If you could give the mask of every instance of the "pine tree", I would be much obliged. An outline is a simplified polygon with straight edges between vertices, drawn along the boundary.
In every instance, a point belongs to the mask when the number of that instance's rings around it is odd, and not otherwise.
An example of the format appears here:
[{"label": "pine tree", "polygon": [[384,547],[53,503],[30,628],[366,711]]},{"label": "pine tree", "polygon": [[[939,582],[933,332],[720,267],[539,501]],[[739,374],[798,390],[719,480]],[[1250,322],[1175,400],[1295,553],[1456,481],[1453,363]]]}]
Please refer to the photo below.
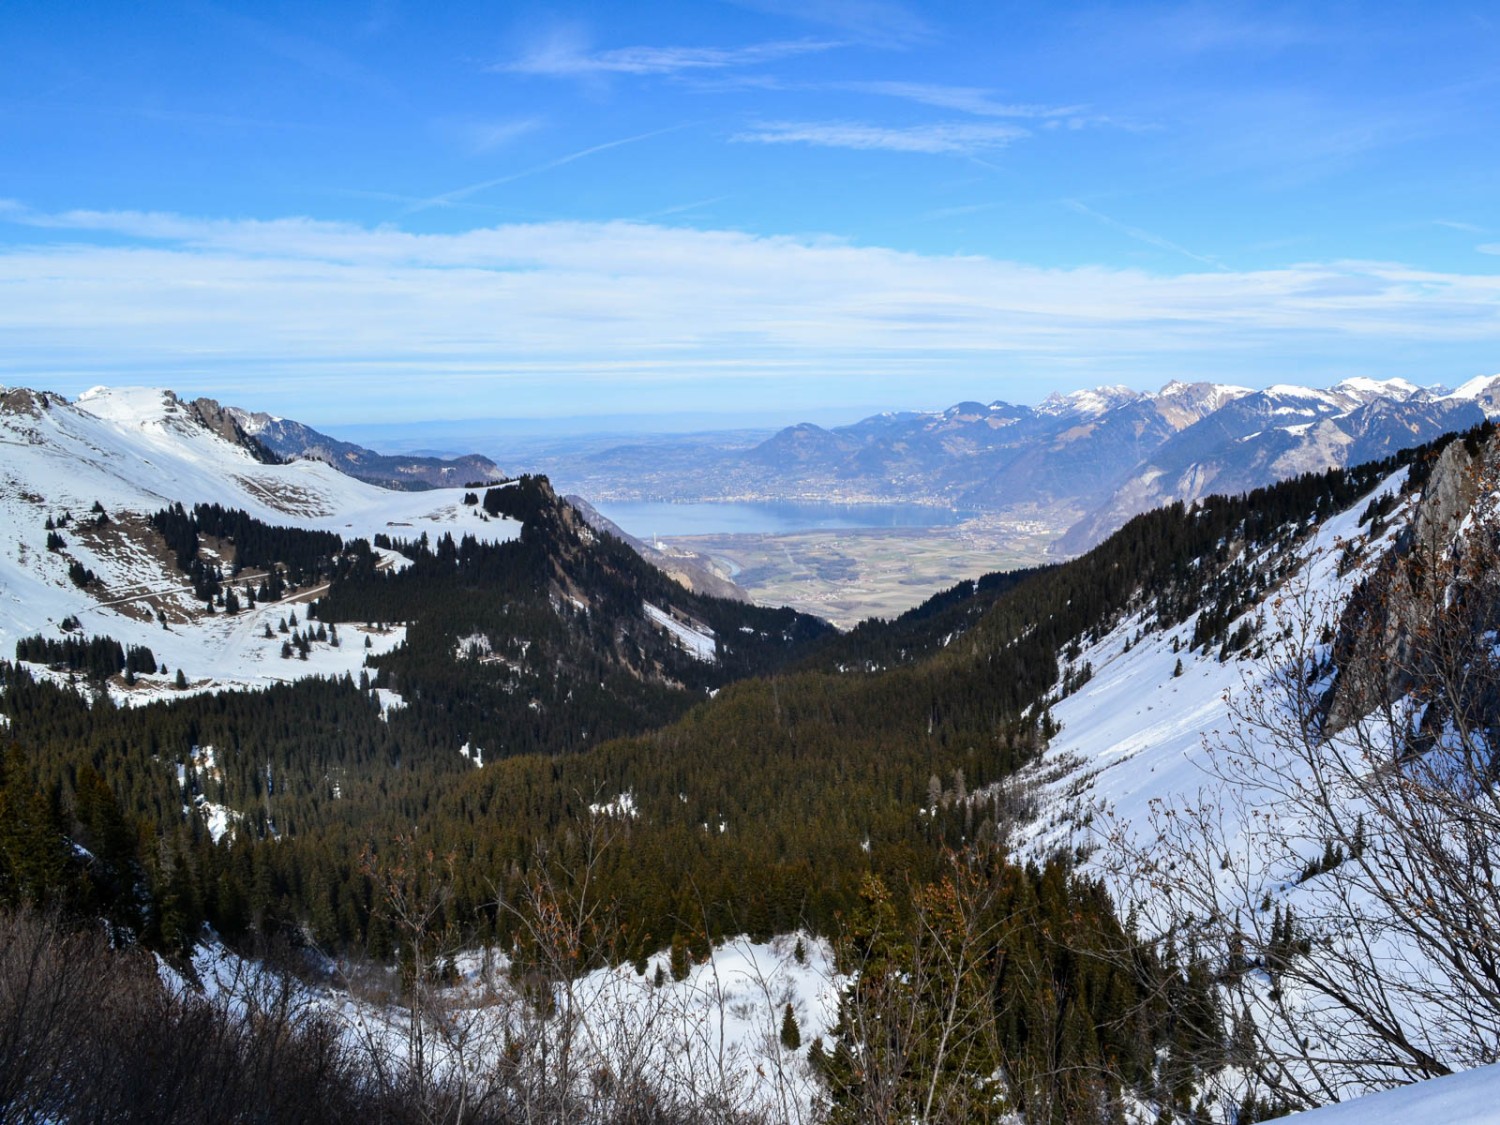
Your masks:
[{"label": "pine tree", "polygon": [[678,934],[674,934],[671,942],[670,953],[670,966],[672,978],[679,982],[685,980],[689,974],[691,966],[691,962],[686,941]]},{"label": "pine tree", "polygon": [[779,1037],[782,1047],[789,1051],[795,1051],[799,1049],[802,1041],[799,1027],[792,1005],[789,1001],[785,1006]]}]

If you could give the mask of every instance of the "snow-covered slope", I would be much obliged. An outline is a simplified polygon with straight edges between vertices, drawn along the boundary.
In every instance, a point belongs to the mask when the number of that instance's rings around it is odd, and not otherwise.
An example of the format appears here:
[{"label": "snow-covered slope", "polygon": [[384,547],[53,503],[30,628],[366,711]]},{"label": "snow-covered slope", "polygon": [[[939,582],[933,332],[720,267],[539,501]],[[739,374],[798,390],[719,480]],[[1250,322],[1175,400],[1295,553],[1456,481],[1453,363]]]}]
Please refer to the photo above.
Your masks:
[{"label": "snow-covered slope", "polygon": [[1488,925],[1488,829],[1492,784],[1494,602],[1488,599],[1500,488],[1500,443],[1471,439],[1448,444],[1418,491],[1405,488],[1410,470],[1400,468],[1344,510],[1271,547],[1220,540],[1219,559],[1243,551],[1245,586],[1224,632],[1246,640],[1193,645],[1212,596],[1200,595],[1198,613],[1163,627],[1153,598],[1096,637],[1082,639],[1049,709],[1060,729],[1025,780],[1040,815],[1017,832],[1022,849],[1035,856],[1066,849],[1104,880],[1141,934],[1163,937],[1205,955],[1238,1030],[1278,1061],[1273,1083],[1257,1087],[1233,1066],[1215,1080],[1224,1105],[1268,1095],[1294,1106],[1353,1099],[1365,1091],[1490,1062],[1495,1056],[1485,999],[1471,997],[1470,947]]},{"label": "snow-covered slope", "polygon": [[[1129,617],[1084,651],[1075,663],[1093,668],[1088,682],[1051,708],[1062,728],[1047,750],[1047,772],[1053,775],[1044,804],[1054,812],[1050,825],[1035,826],[1037,847],[1089,845],[1098,841],[1089,813],[1109,809],[1120,823],[1144,823],[1155,799],[1194,793],[1210,781],[1204,764],[1205,742],[1228,729],[1227,697],[1259,691],[1276,668],[1272,662],[1247,659],[1218,660],[1215,651],[1189,651],[1197,615],[1166,631],[1144,631],[1145,615]],[[1286,626],[1301,631],[1334,624],[1351,590],[1395,534],[1400,515],[1364,554],[1366,563],[1339,573],[1346,546],[1368,538],[1359,517],[1372,499],[1398,491],[1407,473],[1403,468],[1347,510],[1323,523],[1299,550],[1300,566],[1284,587],[1245,618],[1265,620],[1260,632],[1273,635]]]},{"label": "snow-covered slope", "polygon": [[[462,1072],[476,1090],[507,1072],[500,1060],[544,1070],[553,1082],[564,1072],[563,1052],[578,1056],[565,1072],[580,1084],[579,1094],[599,1096],[590,1079],[602,1072],[645,1080],[667,1091],[726,1108],[726,1119],[808,1123],[823,1119],[812,1108],[822,1091],[805,1052],[784,1046],[779,1036],[789,1006],[804,1044],[827,1035],[835,1020],[842,978],[837,974],[831,947],[809,934],[787,934],[764,943],[738,938],[717,946],[679,980],[672,977],[669,953],[655,953],[636,971],[629,965],[596,969],[569,983],[552,984],[554,1011],[539,1019],[534,996],[522,995],[503,950],[465,950],[453,956],[456,980],[430,999],[427,1056],[415,1062],[446,1078]],[[411,1011],[396,1001],[381,1003],[376,997],[398,995],[396,966],[363,966],[355,981],[329,965],[329,984],[289,982],[210,940],[194,950],[195,985],[164,964],[159,971],[170,990],[199,993],[237,1015],[253,1010],[268,988],[291,987],[298,1010],[327,1019],[357,1056],[370,1051],[370,1066],[412,1062]]]},{"label": "snow-covered slope", "polygon": [[[346,637],[343,645],[315,645],[306,660],[281,658],[280,622],[297,607],[275,602],[235,616],[205,616],[145,523],[151,514],[173,503],[214,503],[243,510],[266,524],[332,531],[349,540],[383,533],[395,538],[470,534],[483,541],[506,541],[520,532],[516,521],[485,518],[477,506],[465,505],[461,488],[404,493],[365,484],[316,461],[268,465],[212,428],[168,390],[95,388],[72,403],[53,394],[22,389],[0,390],[0,520],[10,533],[0,551],[0,656],[10,657],[19,638],[38,633],[58,638],[63,620],[76,617],[83,633],[148,647],[173,673],[182,669],[191,687],[250,686],[311,675],[358,671],[366,652],[363,637]],[[135,689],[120,694],[135,702],[169,689],[167,677],[145,677]],[[100,584],[84,590],[69,580],[69,563],[75,561],[96,574]],[[372,652],[401,642],[400,629],[369,634]],[[64,542],[59,550],[48,550],[49,519]]]},{"label": "snow-covered slope", "polygon": [[1301,1125],[1465,1125],[1488,1125],[1500,1119],[1500,1063],[1416,1084],[1293,1115],[1286,1119]]}]

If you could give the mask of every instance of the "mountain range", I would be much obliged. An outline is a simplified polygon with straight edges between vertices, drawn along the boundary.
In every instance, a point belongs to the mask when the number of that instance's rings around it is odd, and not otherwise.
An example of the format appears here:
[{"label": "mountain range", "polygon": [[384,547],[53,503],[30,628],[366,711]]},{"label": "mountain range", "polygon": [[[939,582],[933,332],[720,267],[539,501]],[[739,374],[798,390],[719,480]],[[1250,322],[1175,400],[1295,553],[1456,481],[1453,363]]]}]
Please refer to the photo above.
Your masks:
[{"label": "mountain range", "polygon": [[879,414],[845,427],[791,426],[752,446],[726,450],[699,445],[658,448],[644,442],[545,462],[542,467],[571,490],[600,499],[665,499],[678,501],[791,498],[866,503],[917,502],[1047,526],[1055,537],[1054,550],[1069,556],[1098,542],[1132,515],[1166,503],[1246,490],[1308,472],[1368,461],[1477,423],[1500,411],[1499,376],[1475,379],[1455,390],[1419,387],[1402,380],[1350,379],[1324,390],[1277,384],[1262,391],[1220,384],[1172,382],[1153,394],[1112,386],[1050,396],[1036,406],[966,401],[942,411]]}]

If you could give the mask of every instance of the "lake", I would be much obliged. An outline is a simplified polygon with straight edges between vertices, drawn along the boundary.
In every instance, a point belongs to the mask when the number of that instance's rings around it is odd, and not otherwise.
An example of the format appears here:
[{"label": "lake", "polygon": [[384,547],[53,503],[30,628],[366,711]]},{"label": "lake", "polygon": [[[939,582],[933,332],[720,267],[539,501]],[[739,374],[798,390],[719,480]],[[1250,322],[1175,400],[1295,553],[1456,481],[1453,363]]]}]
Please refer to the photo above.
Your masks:
[{"label": "lake", "polygon": [[848,504],[786,501],[738,502],[593,501],[596,509],[636,538],[729,534],[783,534],[814,530],[855,529],[925,528],[955,526],[971,516],[969,512],[912,504]]}]

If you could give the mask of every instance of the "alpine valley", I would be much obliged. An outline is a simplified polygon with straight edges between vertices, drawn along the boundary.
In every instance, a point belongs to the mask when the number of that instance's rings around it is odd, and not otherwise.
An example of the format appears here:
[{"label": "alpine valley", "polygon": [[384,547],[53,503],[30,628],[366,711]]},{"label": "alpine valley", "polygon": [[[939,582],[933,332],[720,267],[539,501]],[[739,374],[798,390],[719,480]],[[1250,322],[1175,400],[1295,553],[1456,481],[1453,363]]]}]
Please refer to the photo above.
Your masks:
[{"label": "alpine valley", "polygon": [[1110,387],[1026,406],[962,404],[940,414],[888,414],[835,430],[796,426],[742,451],[612,449],[565,469],[565,486],[586,496],[790,497],[927,503],[1052,522],[1054,559],[956,584],[900,614],[837,631],[819,617],[753,603],[691,565],[666,573],[535,474],[506,478],[491,459],[389,458],[281,419],[158,390],[0,391],[0,643],[0,712],[8,747],[0,772],[0,1100],[16,1120],[636,1122],[1249,1122],[1437,1078],[1363,1103],[1362,1118],[1480,1120],[1493,1101],[1500,1047],[1500,807],[1492,748],[1500,722],[1500,444],[1500,376],[1447,391],[1354,379],[1326,390],[1172,384],[1152,396]]}]

